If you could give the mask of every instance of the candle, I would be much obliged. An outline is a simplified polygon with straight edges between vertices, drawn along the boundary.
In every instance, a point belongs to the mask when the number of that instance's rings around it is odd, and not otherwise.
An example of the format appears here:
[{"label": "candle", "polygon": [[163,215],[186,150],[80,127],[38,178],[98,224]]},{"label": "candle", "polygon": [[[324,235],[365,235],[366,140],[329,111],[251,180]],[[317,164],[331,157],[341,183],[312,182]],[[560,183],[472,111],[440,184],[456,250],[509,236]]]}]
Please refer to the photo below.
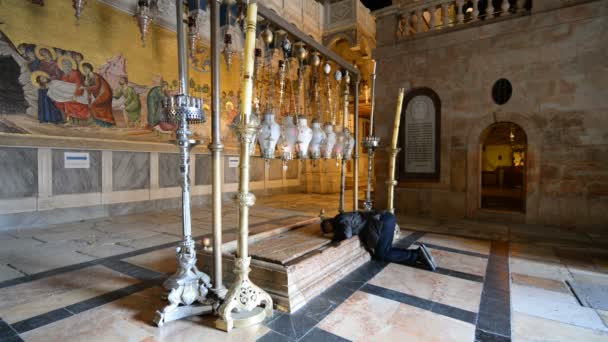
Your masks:
[{"label": "candle", "polygon": [[376,65],[377,65],[375,60],[373,60],[373,65],[371,79],[371,99],[370,120],[370,131],[369,136],[373,136],[374,127],[374,123],[375,101],[375,96],[376,74]]},{"label": "candle", "polygon": [[392,141],[392,148],[395,149],[397,148],[398,135],[399,131],[400,122],[402,109],[404,93],[404,88],[400,88],[397,103],[397,107],[395,115],[394,123],[394,127]]}]

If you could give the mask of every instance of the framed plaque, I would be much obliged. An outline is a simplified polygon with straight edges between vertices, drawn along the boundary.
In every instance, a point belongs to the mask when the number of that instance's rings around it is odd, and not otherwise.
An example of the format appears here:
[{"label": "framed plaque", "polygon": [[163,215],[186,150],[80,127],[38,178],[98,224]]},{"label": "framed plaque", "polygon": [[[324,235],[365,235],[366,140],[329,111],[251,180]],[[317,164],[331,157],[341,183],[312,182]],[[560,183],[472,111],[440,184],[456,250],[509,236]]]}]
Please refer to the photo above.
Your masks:
[{"label": "framed plaque", "polygon": [[439,97],[434,91],[428,88],[417,88],[407,93],[404,99],[399,137],[399,145],[401,149],[399,157],[399,180],[439,180],[440,176],[441,104]]}]

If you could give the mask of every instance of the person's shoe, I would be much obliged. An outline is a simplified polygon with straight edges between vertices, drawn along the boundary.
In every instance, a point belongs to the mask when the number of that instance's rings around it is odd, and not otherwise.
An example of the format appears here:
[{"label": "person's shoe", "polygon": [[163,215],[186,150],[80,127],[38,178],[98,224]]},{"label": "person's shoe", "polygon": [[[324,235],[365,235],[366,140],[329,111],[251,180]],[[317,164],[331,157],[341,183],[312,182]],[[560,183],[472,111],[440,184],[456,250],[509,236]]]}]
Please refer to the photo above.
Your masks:
[{"label": "person's shoe", "polygon": [[420,244],[420,251],[422,258],[421,257],[421,262],[431,271],[435,271],[436,269],[436,265],[435,261],[427,247],[423,244]]}]

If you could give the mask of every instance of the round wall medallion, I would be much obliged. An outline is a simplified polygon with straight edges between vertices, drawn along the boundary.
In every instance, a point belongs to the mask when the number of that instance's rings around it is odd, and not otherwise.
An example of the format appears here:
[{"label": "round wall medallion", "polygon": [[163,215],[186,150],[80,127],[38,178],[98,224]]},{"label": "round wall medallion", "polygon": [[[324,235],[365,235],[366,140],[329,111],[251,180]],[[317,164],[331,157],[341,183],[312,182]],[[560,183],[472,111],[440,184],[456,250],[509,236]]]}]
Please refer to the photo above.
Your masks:
[{"label": "round wall medallion", "polygon": [[512,95],[512,86],[509,80],[503,78],[496,81],[492,89],[492,96],[494,101],[499,105],[503,105],[508,102]]}]

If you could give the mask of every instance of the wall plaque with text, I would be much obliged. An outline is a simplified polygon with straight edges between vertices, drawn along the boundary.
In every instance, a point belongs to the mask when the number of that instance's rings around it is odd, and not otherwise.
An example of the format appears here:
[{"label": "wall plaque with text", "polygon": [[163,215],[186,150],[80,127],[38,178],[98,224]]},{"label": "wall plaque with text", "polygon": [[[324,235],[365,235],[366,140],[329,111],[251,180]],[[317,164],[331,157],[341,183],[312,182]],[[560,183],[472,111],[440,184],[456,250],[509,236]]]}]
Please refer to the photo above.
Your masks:
[{"label": "wall plaque with text", "polygon": [[400,179],[408,179],[413,180],[418,179],[435,180],[439,180],[440,172],[439,162],[440,160],[440,105],[439,97],[431,90],[427,88],[415,89],[409,92],[404,99],[404,101],[400,131],[400,144],[401,149],[400,156]]}]

